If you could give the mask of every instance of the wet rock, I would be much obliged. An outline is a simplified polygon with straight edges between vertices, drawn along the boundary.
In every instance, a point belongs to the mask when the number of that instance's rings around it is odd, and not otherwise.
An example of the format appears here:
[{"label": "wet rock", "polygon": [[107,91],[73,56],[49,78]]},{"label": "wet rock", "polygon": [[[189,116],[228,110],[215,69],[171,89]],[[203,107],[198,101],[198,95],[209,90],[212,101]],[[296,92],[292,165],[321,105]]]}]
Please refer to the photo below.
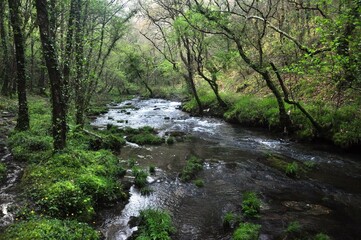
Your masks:
[{"label": "wet rock", "polygon": [[112,117],[108,117],[108,120],[114,120],[114,118]]},{"label": "wet rock", "polygon": [[130,112],[126,112],[127,115],[130,115],[132,113]]},{"label": "wet rock", "polygon": [[324,206],[316,204],[311,204],[303,202],[291,201],[286,201],[281,204],[284,206],[295,211],[301,211],[307,214],[316,216],[319,215],[326,215],[331,213],[331,210],[328,208]]},{"label": "wet rock", "polygon": [[152,110],[156,110],[154,111],[159,110],[160,110],[160,108],[155,108]]},{"label": "wet rock", "polygon": [[172,137],[182,137],[186,135],[186,134],[185,132],[177,131],[170,131],[168,132],[167,132],[164,134]]},{"label": "wet rock", "polygon": [[164,120],[170,120],[170,117],[164,117]]}]

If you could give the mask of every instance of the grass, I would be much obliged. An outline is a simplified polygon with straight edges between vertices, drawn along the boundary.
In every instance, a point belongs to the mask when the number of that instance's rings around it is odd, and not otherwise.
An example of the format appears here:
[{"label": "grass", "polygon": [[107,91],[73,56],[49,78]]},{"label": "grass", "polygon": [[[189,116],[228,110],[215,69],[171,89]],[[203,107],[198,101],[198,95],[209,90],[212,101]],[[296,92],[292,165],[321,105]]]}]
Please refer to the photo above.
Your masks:
[{"label": "grass", "polygon": [[223,218],[223,227],[228,228],[230,228],[237,224],[241,221],[241,216],[240,216],[236,214],[231,212],[227,212]]},{"label": "grass", "polygon": [[134,181],[134,185],[140,189],[144,188],[147,184],[147,179],[148,175],[146,171],[141,170],[136,167],[133,167],[132,172],[133,176],[135,177]]},{"label": "grass", "polygon": [[258,197],[256,193],[252,192],[248,192],[243,195],[242,207],[242,211],[245,217],[258,217],[260,210],[261,201]]},{"label": "grass", "polygon": [[194,156],[192,156],[187,160],[186,164],[182,170],[181,174],[180,175],[180,179],[185,182],[192,180],[196,175],[199,172],[203,169],[203,161],[200,159]]},{"label": "grass", "polygon": [[135,239],[138,240],[171,240],[171,234],[175,232],[175,229],[172,223],[171,216],[166,212],[159,210],[151,209],[147,209],[140,212],[140,221],[139,230]]},{"label": "grass", "polygon": [[241,223],[238,228],[237,228],[233,234],[233,240],[258,240],[259,234],[259,233],[261,226],[256,224],[248,223]]},{"label": "grass", "polygon": [[292,163],[288,163],[285,169],[286,176],[287,175],[291,177],[297,177],[299,174],[300,168],[297,162],[293,161]]}]

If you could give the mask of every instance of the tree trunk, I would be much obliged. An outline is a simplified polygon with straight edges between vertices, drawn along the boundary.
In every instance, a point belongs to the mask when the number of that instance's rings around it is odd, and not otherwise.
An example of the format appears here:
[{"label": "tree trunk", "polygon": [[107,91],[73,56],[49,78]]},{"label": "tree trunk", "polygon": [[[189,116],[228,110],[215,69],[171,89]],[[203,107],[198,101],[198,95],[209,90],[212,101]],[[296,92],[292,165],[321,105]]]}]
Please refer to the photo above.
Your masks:
[{"label": "tree trunk", "polygon": [[17,79],[18,106],[18,117],[17,122],[16,129],[23,131],[30,129],[29,121],[28,106],[27,102],[26,89],[25,61],[23,36],[21,30],[21,21],[19,13],[20,0],[9,0],[10,15],[14,38],[15,49],[16,53]]},{"label": "tree trunk", "polygon": [[52,129],[54,141],[54,150],[63,150],[66,146],[66,120],[65,105],[62,92],[62,76],[60,71],[56,53],[54,43],[55,45],[54,39],[51,38],[49,22],[47,7],[47,0],[36,0],[37,17],[40,33],[42,45],[43,53],[45,61],[48,71],[50,82],[51,91],[52,109]]},{"label": "tree trunk", "polygon": [[84,94],[85,90],[83,71],[83,33],[83,28],[81,20],[81,0],[76,0],[75,13],[75,26],[76,30],[75,35],[75,53],[76,67],[75,88],[75,95],[76,117],[76,124],[82,126],[83,128],[84,122],[85,102],[85,98]]},{"label": "tree trunk", "polygon": [[75,8],[75,1],[77,0],[72,0],[70,10],[68,22],[68,27],[66,39],[66,43],[65,50],[64,58],[63,77],[63,84],[64,100],[66,107],[66,112],[69,104],[69,88],[70,68],[70,61],[73,50],[73,38],[74,28]]},{"label": "tree trunk", "polygon": [[1,0],[3,1],[0,1],[0,28],[1,44],[3,51],[3,56],[4,66],[1,70],[3,82],[1,92],[1,94],[6,96],[10,95],[10,76],[9,72],[11,68],[10,60],[8,49],[7,35],[5,27],[5,1]]}]

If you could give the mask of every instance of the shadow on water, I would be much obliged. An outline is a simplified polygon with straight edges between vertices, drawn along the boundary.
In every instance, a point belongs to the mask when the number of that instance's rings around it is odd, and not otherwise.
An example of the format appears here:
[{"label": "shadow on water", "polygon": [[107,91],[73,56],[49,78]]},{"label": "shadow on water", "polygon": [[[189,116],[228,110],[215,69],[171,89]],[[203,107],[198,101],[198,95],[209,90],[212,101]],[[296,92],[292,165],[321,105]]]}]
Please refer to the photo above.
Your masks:
[{"label": "shadow on water", "polygon": [[[194,118],[179,110],[180,103],[158,99],[144,100],[135,99],[115,106],[109,112],[94,121],[93,125],[101,128],[109,124],[132,127],[151,126],[157,129],[160,135],[182,132],[187,136],[173,145],[150,146],[142,147],[132,145],[126,146],[121,153],[121,157],[125,159],[134,158],[141,167],[147,168],[150,164],[157,166],[156,174],[149,178],[150,186],[154,191],[150,196],[143,196],[132,186],[131,197],[127,206],[120,206],[102,213],[105,220],[101,228],[107,239],[126,239],[137,229],[129,226],[129,221],[132,216],[137,216],[140,210],[150,207],[168,210],[173,216],[174,222],[178,230],[174,239],[230,239],[231,232],[223,229],[222,220],[227,211],[241,214],[241,203],[243,194],[247,191],[256,191],[262,200],[261,216],[256,222],[262,225],[261,239],[277,239],[282,235],[290,222],[299,221],[303,230],[313,234],[324,232],[336,239],[357,239],[361,234],[360,226],[361,222],[361,162],[357,161],[359,155],[344,155],[312,146],[284,141],[264,131],[246,129],[211,118]],[[190,155],[195,155],[205,160],[203,171],[197,176],[205,182],[204,188],[197,188],[193,183],[181,183],[177,176]],[[296,179],[286,175],[280,164],[286,164],[296,162],[305,169]],[[280,159],[278,165],[271,159],[275,156]],[[308,168],[302,166],[313,166]]]}]

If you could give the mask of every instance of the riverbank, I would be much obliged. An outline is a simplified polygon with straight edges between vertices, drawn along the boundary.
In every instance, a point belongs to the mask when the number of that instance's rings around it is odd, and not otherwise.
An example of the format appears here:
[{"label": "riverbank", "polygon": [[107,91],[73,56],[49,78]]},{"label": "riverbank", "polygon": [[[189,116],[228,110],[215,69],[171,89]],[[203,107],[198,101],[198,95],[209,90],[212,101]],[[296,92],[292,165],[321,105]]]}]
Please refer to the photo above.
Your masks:
[{"label": "riverbank", "polygon": [[[342,106],[336,109],[328,103],[308,103],[305,107],[320,124],[329,130],[327,134],[321,135],[317,132],[307,118],[297,109],[290,105],[286,105],[286,108],[294,127],[293,132],[285,135],[285,131],[280,126],[277,103],[275,98],[270,96],[264,97],[246,95],[222,94],[222,97],[227,104],[227,108],[220,107],[215,97],[211,92],[200,96],[201,101],[203,105],[205,116],[213,116],[221,118],[229,122],[235,123],[247,127],[264,128],[295,141],[308,142],[321,142],[330,144],[344,151],[349,151],[360,152],[361,140],[361,114],[360,107],[356,102],[352,105]],[[199,111],[195,100],[192,99],[183,103],[183,110],[195,114]]]}]

